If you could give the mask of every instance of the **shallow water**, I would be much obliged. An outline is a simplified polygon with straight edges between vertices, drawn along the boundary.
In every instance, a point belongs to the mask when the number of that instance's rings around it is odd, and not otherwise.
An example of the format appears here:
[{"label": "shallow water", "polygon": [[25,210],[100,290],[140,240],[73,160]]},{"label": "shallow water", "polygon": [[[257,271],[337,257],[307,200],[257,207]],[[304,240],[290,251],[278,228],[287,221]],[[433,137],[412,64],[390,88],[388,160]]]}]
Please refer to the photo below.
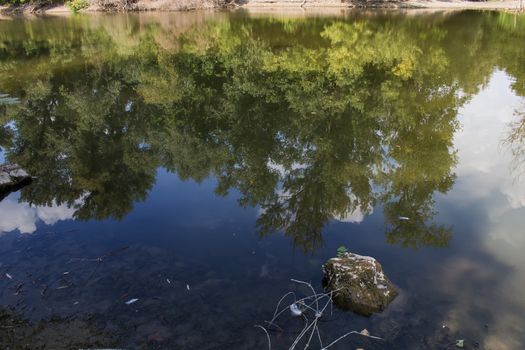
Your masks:
[{"label": "shallow water", "polygon": [[[335,309],[318,326],[325,345],[347,331],[367,329],[385,341],[349,336],[332,348],[433,349],[454,348],[456,339],[465,339],[468,349],[522,349],[525,345],[525,244],[524,225],[525,187],[522,164],[525,159],[525,18],[503,13],[465,11],[452,13],[344,12],[327,15],[277,15],[213,12],[81,16],[0,21],[0,93],[9,95],[0,100],[0,161],[17,162],[36,177],[32,184],[0,201],[0,303],[34,322],[58,316],[71,326],[27,340],[31,348],[73,348],[73,344],[153,349],[267,349],[265,334],[253,326],[271,318],[280,296],[291,290],[306,296],[310,291],[289,281],[293,278],[310,282],[321,291],[322,265],[341,245],[353,252],[376,257],[402,293],[386,311],[368,318]],[[287,314],[280,321],[281,331],[271,332],[273,349],[287,349],[304,325]],[[77,321],[87,322],[102,339],[95,340],[78,329]]]}]

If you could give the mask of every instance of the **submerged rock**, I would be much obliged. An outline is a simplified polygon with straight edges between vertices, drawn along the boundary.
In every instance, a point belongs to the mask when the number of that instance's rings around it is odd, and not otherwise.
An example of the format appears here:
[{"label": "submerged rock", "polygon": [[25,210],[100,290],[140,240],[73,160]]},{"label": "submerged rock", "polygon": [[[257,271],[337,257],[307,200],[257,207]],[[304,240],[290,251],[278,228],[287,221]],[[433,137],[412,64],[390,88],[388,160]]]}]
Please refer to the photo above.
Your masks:
[{"label": "submerged rock", "polygon": [[31,177],[26,171],[16,164],[9,164],[5,165],[0,165],[0,200],[4,198],[8,194],[13,191],[15,191],[23,187],[31,182]]},{"label": "submerged rock", "polygon": [[334,304],[341,309],[348,310],[364,315],[370,315],[374,313],[383,311],[395,298],[398,294],[397,290],[384,273],[381,265],[376,259],[367,256],[363,256],[348,252],[341,254],[341,256],[329,259],[323,266],[324,276],[323,284],[327,290],[334,292],[333,297]]}]

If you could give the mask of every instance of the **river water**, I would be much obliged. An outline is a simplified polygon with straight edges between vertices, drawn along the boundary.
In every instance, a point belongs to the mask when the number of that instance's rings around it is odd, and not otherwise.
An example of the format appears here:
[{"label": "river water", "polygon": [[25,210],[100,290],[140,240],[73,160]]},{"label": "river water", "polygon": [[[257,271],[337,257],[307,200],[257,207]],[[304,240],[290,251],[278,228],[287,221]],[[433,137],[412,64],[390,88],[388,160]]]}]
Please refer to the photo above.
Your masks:
[{"label": "river water", "polygon": [[[441,13],[335,11],[328,13],[289,13],[201,12],[0,19],[0,96],[0,161],[18,163],[35,177],[32,184],[0,201],[0,306],[41,327],[21,336],[4,329],[2,346],[19,349],[73,349],[83,347],[120,347],[128,349],[268,349],[266,334],[255,325],[271,319],[280,297],[291,290],[303,297],[312,292],[290,279],[304,280],[321,292],[322,265],[341,245],[356,253],[375,257],[401,293],[386,311],[367,318],[334,308],[317,326],[324,346],[348,331],[366,329],[383,341],[352,335],[338,342],[332,349],[452,349],[461,338],[468,349],[523,349],[525,345],[525,74],[525,17],[507,13],[466,11]],[[288,349],[303,328],[304,320],[285,313],[270,334],[273,349]],[[309,348],[322,348],[317,340]]]}]

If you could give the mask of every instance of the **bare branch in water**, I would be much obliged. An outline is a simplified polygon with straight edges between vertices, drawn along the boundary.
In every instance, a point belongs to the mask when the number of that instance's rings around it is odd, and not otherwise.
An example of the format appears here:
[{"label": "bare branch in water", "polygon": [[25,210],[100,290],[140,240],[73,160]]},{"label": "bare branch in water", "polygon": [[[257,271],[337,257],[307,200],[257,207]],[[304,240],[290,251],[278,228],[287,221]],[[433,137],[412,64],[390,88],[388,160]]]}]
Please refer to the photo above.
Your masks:
[{"label": "bare branch in water", "polygon": [[[294,350],[304,338],[306,342],[302,350],[309,349],[315,338],[318,341],[320,350],[326,350],[333,346],[350,335],[357,335],[377,340],[384,340],[376,336],[369,335],[368,331],[364,330],[360,332],[356,331],[349,331],[333,341],[324,347],[322,339],[319,329],[319,320],[324,314],[328,306],[332,306],[332,296],[337,290],[326,293],[317,293],[310,283],[298,280],[291,279],[292,282],[307,286],[311,290],[312,294],[297,300],[295,292],[288,292],[281,297],[276,306],[272,319],[265,322],[270,326],[283,330],[276,322],[284,312],[289,311],[296,316],[302,316],[305,321],[304,326],[294,340],[288,350]],[[260,325],[255,325],[255,327],[263,329],[266,335],[268,343],[268,349],[272,350],[271,339],[270,335],[267,329]],[[293,296],[293,303],[280,307],[284,300],[289,296]]]}]

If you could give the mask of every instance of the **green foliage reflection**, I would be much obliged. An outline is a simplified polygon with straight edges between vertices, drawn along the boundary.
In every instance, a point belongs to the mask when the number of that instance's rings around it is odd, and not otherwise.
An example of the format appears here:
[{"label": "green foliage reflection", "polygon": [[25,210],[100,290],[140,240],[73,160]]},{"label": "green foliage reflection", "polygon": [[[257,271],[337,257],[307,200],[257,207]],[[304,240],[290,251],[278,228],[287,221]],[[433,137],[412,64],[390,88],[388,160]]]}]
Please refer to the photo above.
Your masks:
[{"label": "green foliage reflection", "polygon": [[[35,204],[67,203],[76,208],[76,217],[82,219],[114,217],[122,218],[138,200],[144,200],[154,183],[156,168],[163,167],[183,178],[199,181],[213,175],[217,180],[216,193],[224,195],[234,188],[242,192],[241,204],[262,208],[257,223],[261,237],[282,229],[296,245],[309,252],[322,243],[322,228],[332,219],[351,221],[381,204],[388,224],[387,241],[405,246],[447,246],[453,230],[435,222],[434,193],[446,193],[454,185],[456,157],[451,140],[458,127],[457,109],[486,82],[495,67],[505,68],[517,78],[515,89],[519,92],[524,70],[513,61],[524,56],[521,46],[507,42],[504,48],[498,43],[506,21],[498,15],[465,13],[447,16],[354,18],[347,20],[314,18],[307,20],[251,19],[235,16],[227,21],[210,21],[174,32],[151,22],[105,26],[78,19],[57,22],[45,35],[36,34],[30,24],[22,37],[7,23],[0,49],[0,90],[22,98],[22,104],[9,106],[0,118],[3,124],[14,121],[17,128],[6,130],[9,160],[20,163],[40,179],[22,191],[22,199]],[[460,65],[466,55],[481,59],[475,66]],[[512,29],[512,40],[523,40],[525,31]],[[471,19],[468,30],[456,22]],[[460,44],[452,39],[461,36]]]}]

